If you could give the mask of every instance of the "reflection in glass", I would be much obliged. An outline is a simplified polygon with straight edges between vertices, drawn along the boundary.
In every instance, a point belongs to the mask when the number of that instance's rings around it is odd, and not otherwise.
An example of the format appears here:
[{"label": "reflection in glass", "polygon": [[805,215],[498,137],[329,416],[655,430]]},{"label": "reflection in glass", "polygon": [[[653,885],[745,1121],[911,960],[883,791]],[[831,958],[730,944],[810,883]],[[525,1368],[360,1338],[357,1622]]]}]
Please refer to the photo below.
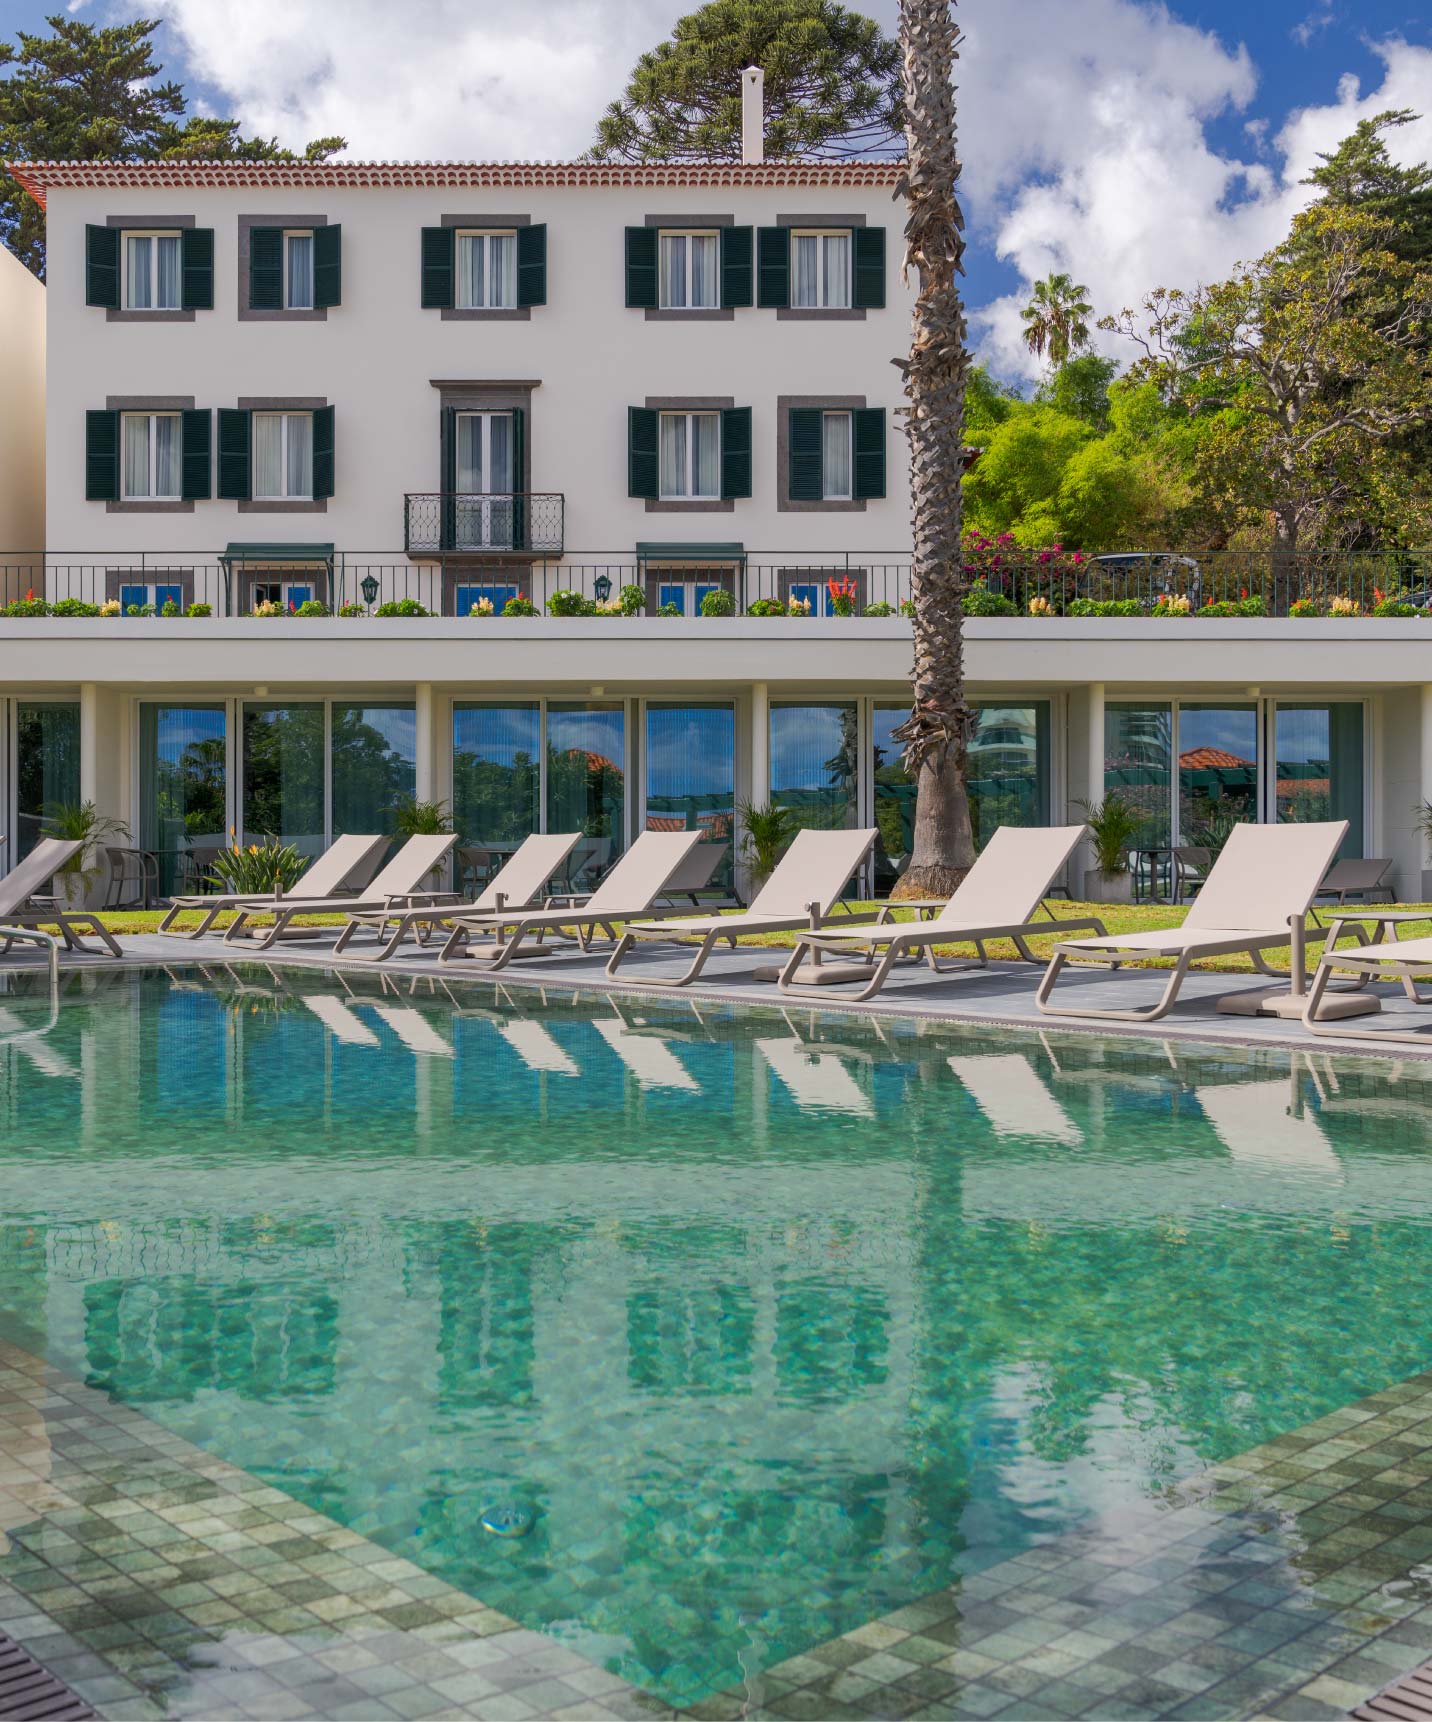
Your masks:
[{"label": "reflection in glass", "polygon": [[456,703],[453,709],[453,805],[455,825],[464,843],[515,845],[540,828],[540,711],[536,702],[521,704]]},{"label": "reflection in glass", "polygon": [[772,804],[788,808],[799,827],[827,829],[855,826],[859,769],[857,708],[853,702],[770,706],[770,784]]},{"label": "reflection in glass", "polygon": [[574,861],[589,880],[600,874],[625,847],[625,712],[621,704],[550,703],[547,714],[547,830],[553,832],[581,832],[585,842]]},{"label": "reflection in glass", "polygon": [[1133,846],[1164,845],[1170,843],[1171,805],[1172,712],[1169,704],[1108,704],[1105,709],[1105,795],[1118,794],[1141,814],[1141,826],[1133,841]]},{"label": "reflection in glass", "polygon": [[243,779],[242,833],[245,842],[259,842],[270,836],[296,845],[301,852],[314,857],[324,848],[324,709],[320,703],[291,705],[250,703],[244,706],[242,727]]},{"label": "reflection in glass", "polygon": [[[650,830],[701,830],[704,841],[732,844],[735,789],[735,710],[730,704],[674,705],[647,703],[645,734],[646,795],[646,828]],[[729,886],[731,865],[729,853],[713,883]]]},{"label": "reflection in glass", "polygon": [[416,782],[416,730],[414,705],[397,702],[351,704],[335,702],[332,707],[332,829],[334,836],[351,832],[393,834],[396,810],[400,802],[413,796]]},{"label": "reflection in glass", "polygon": [[226,716],[223,704],[181,706],[145,702],[140,705],[140,845],[159,854],[159,892],[169,894],[180,888],[198,890],[216,854],[227,843],[226,760]]},{"label": "reflection in glass", "polygon": [[1278,822],[1310,822],[1347,819],[1350,828],[1339,853],[1343,858],[1357,858],[1363,855],[1363,708],[1359,702],[1337,702],[1313,705],[1278,705],[1275,718],[1276,802]]},{"label": "reflection in glass", "polygon": [[41,702],[19,701],[16,708],[16,784],[17,840],[11,864],[27,855],[44,833],[42,812],[47,804],[77,804],[80,798],[80,708],[78,702]]},{"label": "reflection in glass", "polygon": [[1230,707],[1181,703],[1179,710],[1179,827],[1181,844],[1208,848],[1216,857],[1236,823],[1256,821],[1258,804],[1258,714],[1254,705]]}]

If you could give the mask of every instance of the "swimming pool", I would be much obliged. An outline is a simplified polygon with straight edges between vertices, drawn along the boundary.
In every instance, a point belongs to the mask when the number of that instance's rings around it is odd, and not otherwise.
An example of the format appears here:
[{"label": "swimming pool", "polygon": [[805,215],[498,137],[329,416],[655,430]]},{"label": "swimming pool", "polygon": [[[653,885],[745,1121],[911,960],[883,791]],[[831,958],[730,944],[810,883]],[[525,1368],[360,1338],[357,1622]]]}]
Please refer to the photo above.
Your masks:
[{"label": "swimming pool", "polygon": [[232,972],[83,974],[46,1033],[43,1001],[23,991],[0,1002],[0,1337],[12,1339],[475,1596],[676,1703],[686,1705],[967,1574],[1076,1529],[1095,1537],[1181,1478],[1427,1367],[1432,1198],[1425,1068],[1158,1042],[568,996],[480,984],[408,988],[256,966]]}]

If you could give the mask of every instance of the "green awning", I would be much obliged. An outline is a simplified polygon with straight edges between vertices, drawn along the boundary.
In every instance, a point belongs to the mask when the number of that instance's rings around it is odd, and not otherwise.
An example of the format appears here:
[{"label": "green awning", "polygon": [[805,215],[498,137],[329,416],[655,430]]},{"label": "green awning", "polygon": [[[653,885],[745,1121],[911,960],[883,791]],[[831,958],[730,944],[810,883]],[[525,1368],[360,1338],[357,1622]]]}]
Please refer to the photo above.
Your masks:
[{"label": "green awning", "polygon": [[722,562],[743,561],[745,557],[744,545],[739,542],[716,543],[708,542],[682,543],[658,542],[638,542],[635,547],[638,562]]},{"label": "green awning", "polygon": [[301,543],[231,542],[218,560],[225,563],[294,564],[333,563],[334,545],[330,543]]}]

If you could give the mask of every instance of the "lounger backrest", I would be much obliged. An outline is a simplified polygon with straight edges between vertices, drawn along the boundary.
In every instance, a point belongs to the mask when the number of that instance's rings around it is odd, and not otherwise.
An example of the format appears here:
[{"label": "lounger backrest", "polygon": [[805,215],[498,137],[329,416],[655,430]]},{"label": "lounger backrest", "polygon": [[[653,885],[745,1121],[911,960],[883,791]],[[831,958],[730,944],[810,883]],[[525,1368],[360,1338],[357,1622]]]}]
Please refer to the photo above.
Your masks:
[{"label": "lounger backrest", "polygon": [[936,920],[969,925],[1018,925],[1030,920],[1087,829],[1082,825],[1047,828],[1004,825],[997,828]]},{"label": "lounger backrest", "polygon": [[41,838],[27,856],[14,867],[0,883],[0,915],[20,909],[31,896],[41,891],[55,873],[82,849],[80,840],[48,838]]},{"label": "lounger backrest", "polygon": [[507,907],[527,907],[553,876],[560,873],[580,838],[580,833],[563,834],[534,834],[527,837],[480,894],[474,906],[484,911],[498,909],[497,898],[500,893]]},{"label": "lounger backrest", "polygon": [[444,860],[457,841],[457,834],[411,836],[364,889],[364,897],[373,899],[413,894],[425,888],[429,876]]},{"label": "lounger backrest", "polygon": [[667,881],[666,890],[670,892],[696,892],[708,886],[721,862],[729,852],[729,844],[702,840],[696,845]]},{"label": "lounger backrest", "polygon": [[671,875],[700,839],[700,831],[664,832],[645,831],[611,869],[585,906],[587,911],[620,915],[648,908],[666,886]]},{"label": "lounger backrest", "polygon": [[1319,888],[1323,891],[1354,891],[1374,889],[1380,886],[1393,865],[1390,859],[1356,859],[1336,861],[1328,870]]},{"label": "lounger backrest", "polygon": [[801,830],[749,906],[750,916],[803,917],[811,903],[819,903],[822,914],[829,913],[848,881],[869,852],[877,834],[876,829]]},{"label": "lounger backrest", "polygon": [[1286,926],[1291,917],[1305,913],[1315,898],[1325,874],[1349,827],[1346,821],[1309,823],[1263,824],[1244,823],[1236,825],[1207,876],[1185,920],[1184,927],[1236,930],[1264,930]]},{"label": "lounger backrest", "polygon": [[302,893],[305,897],[321,897],[333,894],[371,857],[374,851],[387,843],[388,839],[380,835],[345,834],[336,838],[326,851],[311,862],[290,894]]}]

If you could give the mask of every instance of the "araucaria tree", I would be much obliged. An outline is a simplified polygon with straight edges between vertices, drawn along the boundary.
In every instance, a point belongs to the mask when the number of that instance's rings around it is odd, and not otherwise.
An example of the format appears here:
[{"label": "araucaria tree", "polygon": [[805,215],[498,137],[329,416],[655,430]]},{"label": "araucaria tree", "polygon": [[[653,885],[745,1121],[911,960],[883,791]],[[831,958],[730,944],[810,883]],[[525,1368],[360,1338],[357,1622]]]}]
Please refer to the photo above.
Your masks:
[{"label": "araucaria tree", "polygon": [[713,0],[676,22],[671,38],[640,56],[622,97],[600,118],[590,156],[596,161],[739,160],[742,128],[741,69],[758,65],[764,71],[765,155],[771,159],[816,155],[843,157],[888,150],[899,141],[902,124],[898,47],[868,18],[831,0]]},{"label": "araucaria tree", "polygon": [[1286,574],[1307,534],[1332,518],[1388,442],[1432,417],[1432,270],[1396,250],[1396,224],[1377,214],[1323,202],[1300,215],[1284,243],[1221,283],[1188,294],[1161,288],[1146,299],[1140,314],[1127,310],[1099,325],[1130,337],[1143,351],[1134,374],[1149,377],[1192,414],[1216,413],[1217,421],[1198,447],[1195,482],[1213,504],[1248,519],[1272,518],[1276,564]]},{"label": "araucaria tree", "polygon": [[956,150],[954,69],[960,37],[951,0],[900,0],[900,24],[908,163],[896,192],[907,203],[905,269],[917,278],[911,352],[902,365],[907,403],[904,414],[911,455],[913,632],[915,653],[912,713],[893,735],[905,744],[904,765],[918,786],[911,859],[897,890],[907,896],[949,895],[974,862],[974,847],[966,778],[973,715],[967,699],[963,659],[964,602],[968,585],[961,545],[964,395],[968,363],[965,317],[958,283],[964,247],[962,215],[955,191],[961,169]]}]

